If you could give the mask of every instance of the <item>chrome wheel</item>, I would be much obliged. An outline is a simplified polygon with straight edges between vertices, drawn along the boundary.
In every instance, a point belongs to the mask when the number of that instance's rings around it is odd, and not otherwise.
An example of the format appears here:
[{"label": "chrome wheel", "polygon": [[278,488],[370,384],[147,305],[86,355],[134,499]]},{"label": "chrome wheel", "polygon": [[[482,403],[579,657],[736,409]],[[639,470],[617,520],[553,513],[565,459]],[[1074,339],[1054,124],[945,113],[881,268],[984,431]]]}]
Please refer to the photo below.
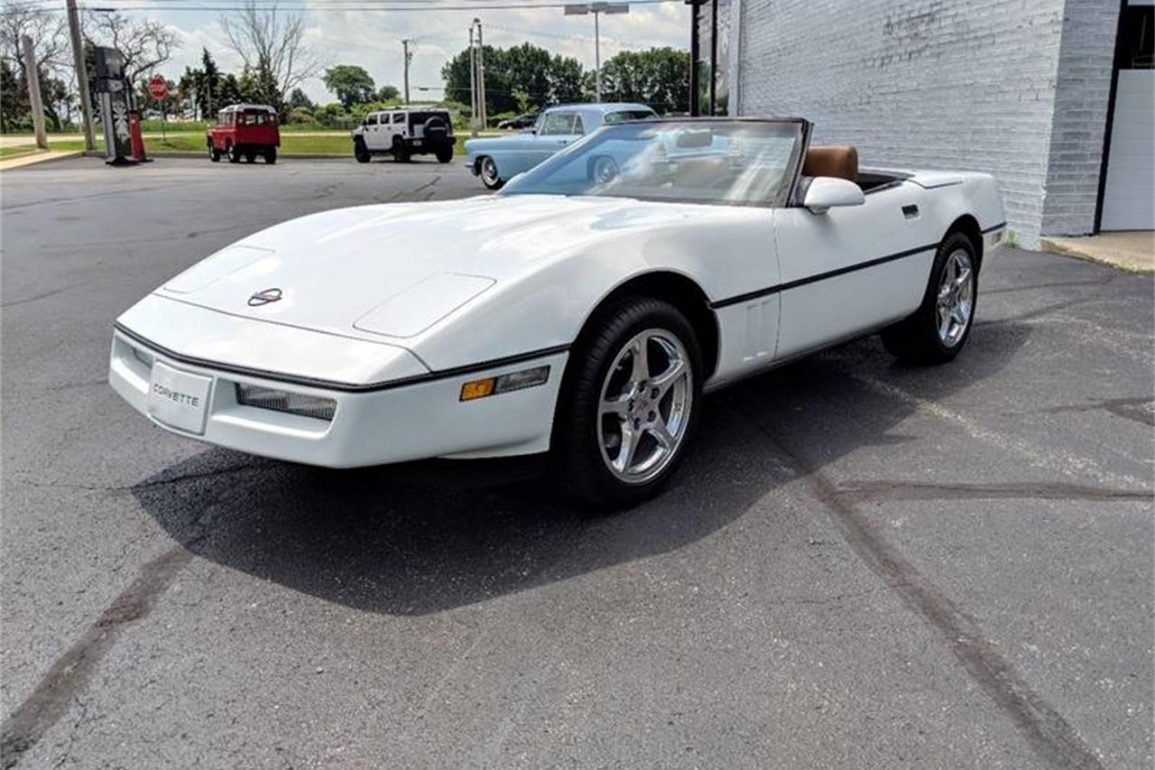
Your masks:
[{"label": "chrome wheel", "polygon": [[936,317],[939,340],[948,348],[953,347],[963,338],[970,323],[973,309],[974,289],[974,274],[970,255],[963,249],[956,249],[948,257],[944,265],[936,303]]},{"label": "chrome wheel", "polygon": [[654,328],[635,335],[618,352],[609,368],[601,389],[598,414],[598,437],[602,458],[610,472],[620,480],[629,484],[642,484],[657,477],[675,457],[688,429],[693,397],[693,372],[685,346],[677,336],[667,330]]},{"label": "chrome wheel", "polygon": [[492,158],[486,157],[481,161],[480,173],[483,183],[490,188],[494,188],[500,185],[500,179],[497,167],[495,162]]},{"label": "chrome wheel", "polygon": [[607,184],[612,181],[617,176],[618,168],[616,161],[612,157],[606,156],[602,156],[595,160],[593,168],[593,177],[595,182],[599,184]]}]

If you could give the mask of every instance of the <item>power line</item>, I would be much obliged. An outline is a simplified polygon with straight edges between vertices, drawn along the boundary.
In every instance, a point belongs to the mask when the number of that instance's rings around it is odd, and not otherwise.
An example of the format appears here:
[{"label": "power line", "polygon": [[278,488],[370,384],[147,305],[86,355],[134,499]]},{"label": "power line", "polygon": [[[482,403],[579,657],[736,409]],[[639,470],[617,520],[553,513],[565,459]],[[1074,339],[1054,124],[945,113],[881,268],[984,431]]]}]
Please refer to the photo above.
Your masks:
[{"label": "power line", "polygon": [[[219,0],[220,3],[234,3],[233,5],[217,4],[218,0],[128,0],[128,4],[120,4],[113,6],[83,6],[84,10],[99,12],[163,11],[220,12],[253,10],[262,11],[350,11],[373,12],[387,11],[395,13],[412,12],[466,11],[470,12],[487,11],[547,9],[565,8],[566,2],[554,2],[536,3],[512,0],[481,0],[465,5],[458,0],[456,5],[413,6],[414,0],[395,0],[409,5],[394,5],[388,0],[315,0],[306,4],[299,0],[293,0],[288,3],[259,3],[251,6],[235,4],[235,0]],[[633,5],[652,5],[681,3],[685,0],[631,0]],[[39,8],[51,9],[50,0],[33,0],[46,3]]]}]

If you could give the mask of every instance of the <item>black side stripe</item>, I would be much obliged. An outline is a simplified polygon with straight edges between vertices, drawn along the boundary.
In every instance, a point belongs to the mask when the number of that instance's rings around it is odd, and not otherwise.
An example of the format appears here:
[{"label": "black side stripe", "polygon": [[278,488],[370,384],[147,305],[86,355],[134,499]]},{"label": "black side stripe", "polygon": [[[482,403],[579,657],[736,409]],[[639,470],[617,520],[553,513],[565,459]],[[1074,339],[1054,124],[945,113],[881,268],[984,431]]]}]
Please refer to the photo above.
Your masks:
[{"label": "black side stripe", "polygon": [[[939,244],[935,243],[866,261],[842,268],[731,297],[710,303],[711,308],[718,309],[775,294],[780,292],[876,266],[938,248]],[[986,234],[1006,227],[1005,221],[982,230],[981,234]]]},{"label": "black side stripe", "polygon": [[115,330],[161,356],[181,363],[228,373],[244,375],[283,383],[344,392],[374,392],[455,377],[534,360],[568,351],[571,345],[565,344],[462,366],[384,382],[358,384],[308,377],[291,375],[254,368],[221,363],[177,353],[138,334],[116,322]]},{"label": "black side stripe", "polygon": [[925,252],[929,250],[937,249],[939,244],[935,243],[859,263],[845,267],[746,293],[710,303],[713,309],[718,309],[782,292],[791,289],[840,276]]}]

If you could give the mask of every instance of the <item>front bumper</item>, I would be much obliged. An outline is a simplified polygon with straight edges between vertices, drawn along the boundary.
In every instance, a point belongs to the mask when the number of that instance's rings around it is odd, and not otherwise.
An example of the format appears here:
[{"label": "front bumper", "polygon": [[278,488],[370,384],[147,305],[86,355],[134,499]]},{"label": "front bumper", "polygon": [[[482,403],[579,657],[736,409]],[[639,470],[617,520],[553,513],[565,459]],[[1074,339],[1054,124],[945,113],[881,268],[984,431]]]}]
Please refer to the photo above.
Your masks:
[{"label": "front bumper", "polygon": [[[203,362],[192,363],[118,330],[113,337],[109,374],[110,385],[136,410],[170,432],[251,454],[317,466],[340,468],[376,465],[436,457],[500,457],[548,451],[555,403],[568,352],[553,353],[534,360],[452,375],[432,374],[415,382],[380,385],[371,390],[347,390],[319,387],[242,373]],[[149,404],[153,368],[158,362],[184,373],[210,378],[203,433],[189,432],[164,423],[150,415]],[[236,389],[240,383],[335,400],[336,408],[331,421],[238,403]],[[464,402],[459,400],[463,383],[545,364],[551,368],[545,385]]]}]

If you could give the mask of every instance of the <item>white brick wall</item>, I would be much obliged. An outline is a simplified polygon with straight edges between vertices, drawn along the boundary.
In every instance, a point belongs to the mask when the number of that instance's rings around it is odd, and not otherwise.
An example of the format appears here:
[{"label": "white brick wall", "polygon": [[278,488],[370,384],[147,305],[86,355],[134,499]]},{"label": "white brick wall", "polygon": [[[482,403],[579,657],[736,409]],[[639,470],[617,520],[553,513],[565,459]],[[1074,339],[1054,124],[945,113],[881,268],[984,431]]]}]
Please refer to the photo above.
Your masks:
[{"label": "white brick wall", "polygon": [[1064,28],[1059,58],[1055,106],[1050,145],[1045,204],[1041,229],[1044,234],[1086,234],[1093,230],[1105,130],[1108,101],[1119,9],[1119,3],[1104,0],[1066,0]]},{"label": "white brick wall", "polygon": [[[816,122],[815,141],[855,143],[864,165],[986,171],[995,174],[1003,194],[1008,220],[1024,245],[1035,246],[1040,232],[1087,231],[1093,219],[1104,125],[1118,2],[1105,0],[742,0],[739,33],[739,114],[799,115]],[[1057,126],[1054,117],[1057,102],[1061,111]]]}]

